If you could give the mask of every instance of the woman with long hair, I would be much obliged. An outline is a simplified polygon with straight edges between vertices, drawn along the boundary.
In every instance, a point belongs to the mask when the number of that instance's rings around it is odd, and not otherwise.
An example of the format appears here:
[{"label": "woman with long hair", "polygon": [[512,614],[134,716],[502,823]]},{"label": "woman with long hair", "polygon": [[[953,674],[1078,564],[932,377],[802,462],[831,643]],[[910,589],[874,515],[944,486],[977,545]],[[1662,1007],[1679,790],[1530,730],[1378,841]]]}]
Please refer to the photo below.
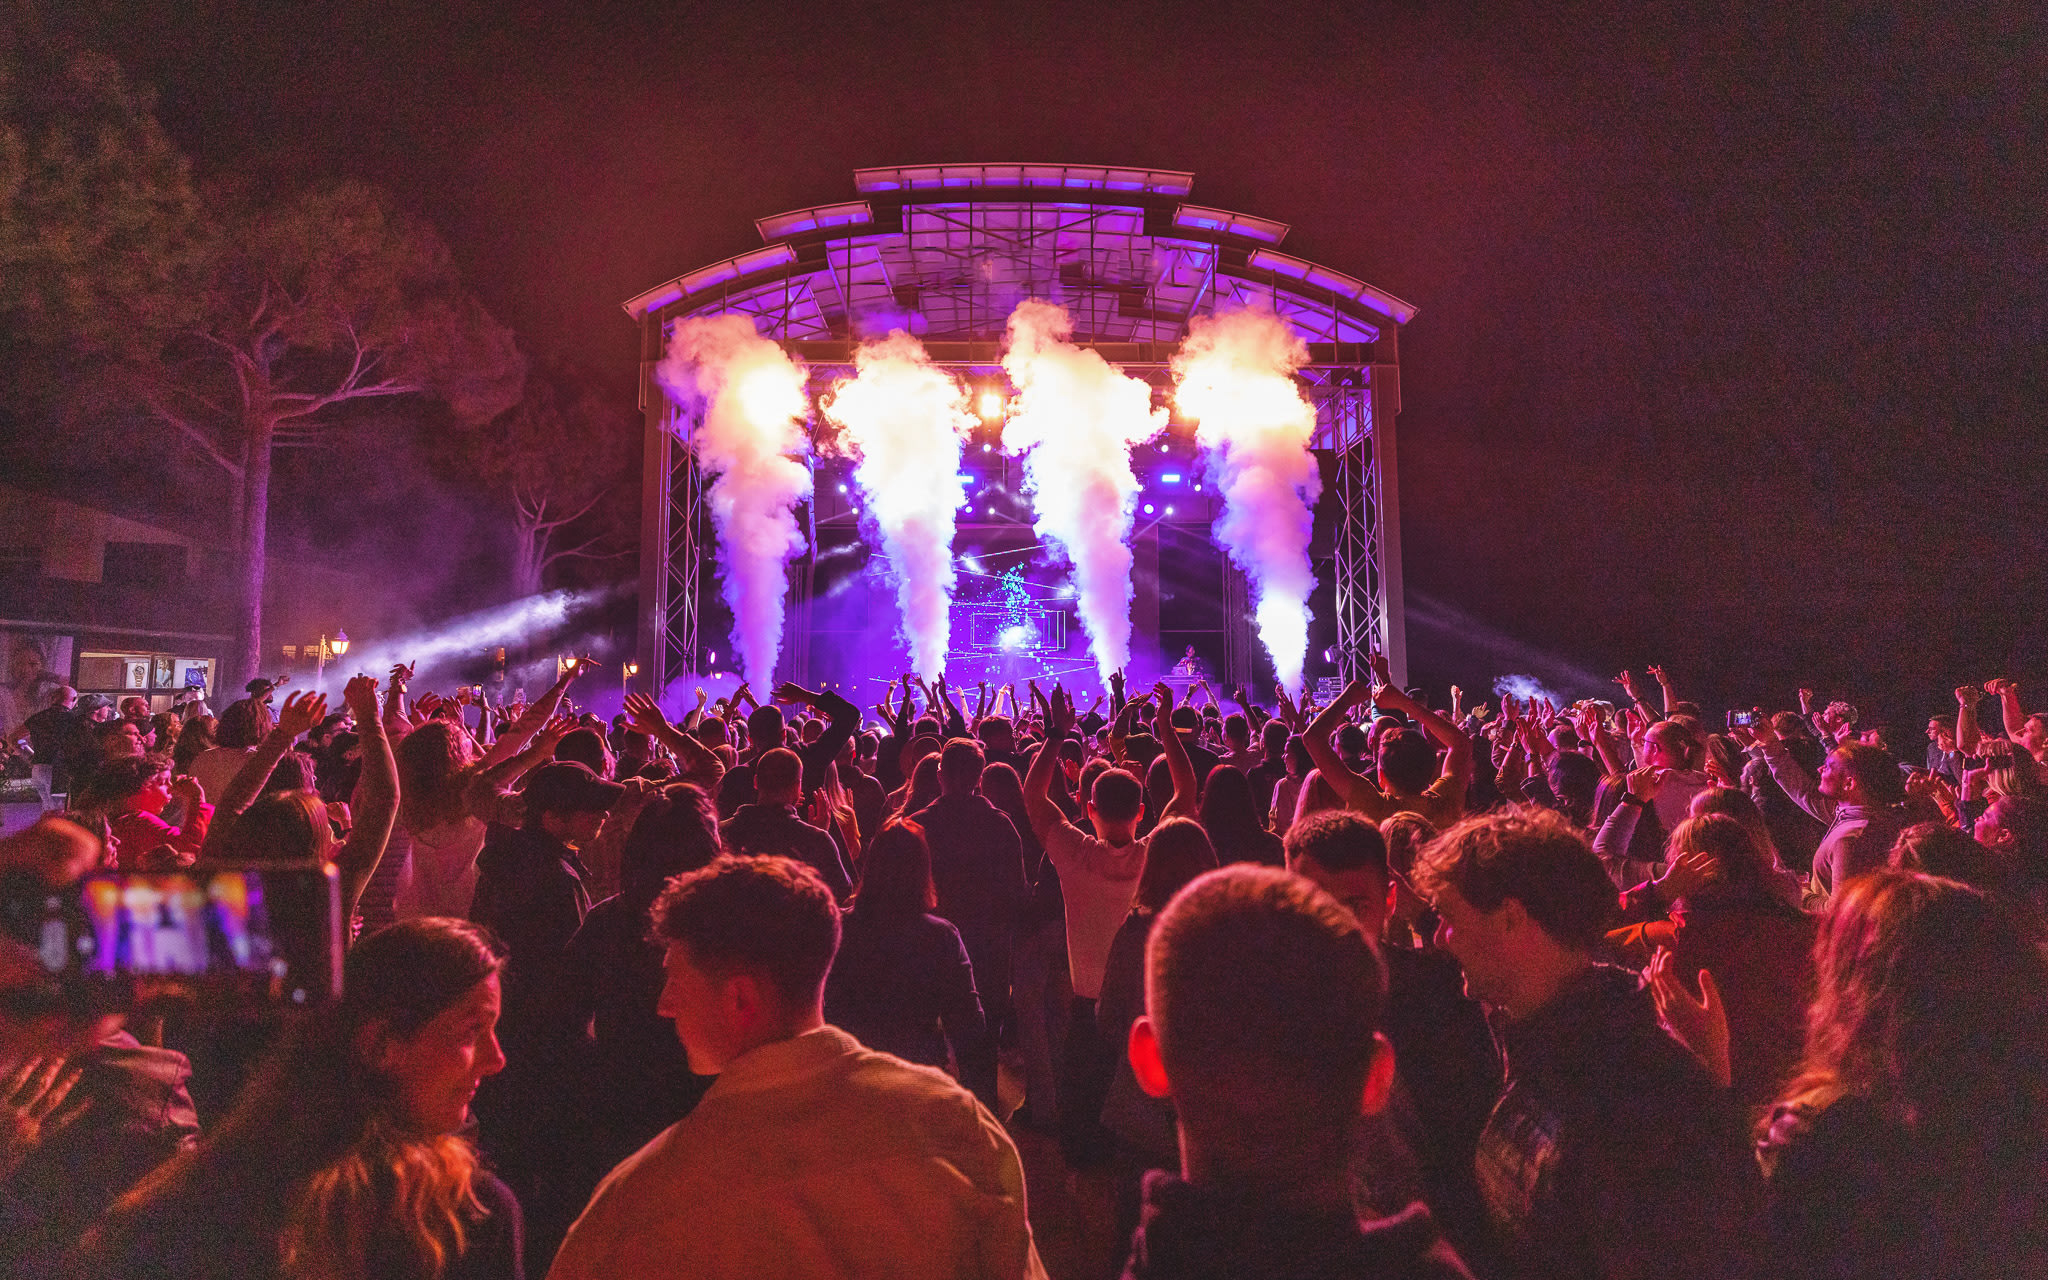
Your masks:
[{"label": "woman with long hair", "polygon": [[1667,839],[1664,876],[1623,894],[1624,913],[1642,922],[1609,934],[1610,946],[1635,967],[1645,967],[1660,950],[1670,953],[1664,963],[1687,986],[1689,997],[1706,998],[1695,987],[1699,971],[1707,969],[1725,1007],[1730,1028],[1730,1073],[1734,1091],[1744,1104],[1761,1109],[1775,1096],[1795,1063],[1801,1020],[1812,991],[1813,919],[1785,900],[1775,881],[1776,865],[1744,824],[1723,813],[1682,820]]},{"label": "woman with long hair", "polygon": [[1269,828],[1277,835],[1283,837],[1295,819],[1300,795],[1307,778],[1315,769],[1301,735],[1295,734],[1288,738],[1283,749],[1285,772],[1276,783],[1269,813]]},{"label": "woman with long hair", "polygon": [[468,813],[464,802],[465,790],[478,771],[477,749],[467,732],[446,720],[432,719],[403,736],[394,749],[401,797],[396,828],[386,859],[392,880],[393,910],[397,918],[425,915],[467,916],[473,898],[477,874],[476,861],[486,834],[485,824]]},{"label": "woman with long hair", "polygon": [[957,1059],[960,1081],[993,1110],[996,1106],[996,1053],[965,946],[955,925],[933,914],[937,904],[929,846],[921,826],[900,818],[886,823],[869,847],[855,894],[844,920],[841,945],[825,987],[825,1017],[872,1048],[926,1065],[942,1067]]},{"label": "woman with long hair", "polygon": [[1219,764],[1210,771],[1199,805],[1199,821],[1214,846],[1219,863],[1249,862],[1284,867],[1283,841],[1265,829],[1254,798],[1254,790],[1247,776],[1235,767]]},{"label": "woman with long hair", "polygon": [[1770,1180],[1770,1243],[1791,1274],[1920,1278],[2048,1275],[2048,961],[2011,910],[1995,897],[1949,880],[1888,868],[1851,880],[1835,896],[1815,947],[1817,994],[1808,1013],[1804,1057],[1764,1128],[1758,1150]]},{"label": "woman with long hair", "polygon": [[221,1125],[122,1198],[84,1246],[87,1275],[323,1279],[370,1276],[430,1280],[523,1276],[522,1229],[518,1204],[461,1135],[477,1085],[505,1065],[495,1036],[501,959],[481,929],[459,920],[424,918],[400,923],[363,939],[346,959],[343,999],[299,1022]]}]

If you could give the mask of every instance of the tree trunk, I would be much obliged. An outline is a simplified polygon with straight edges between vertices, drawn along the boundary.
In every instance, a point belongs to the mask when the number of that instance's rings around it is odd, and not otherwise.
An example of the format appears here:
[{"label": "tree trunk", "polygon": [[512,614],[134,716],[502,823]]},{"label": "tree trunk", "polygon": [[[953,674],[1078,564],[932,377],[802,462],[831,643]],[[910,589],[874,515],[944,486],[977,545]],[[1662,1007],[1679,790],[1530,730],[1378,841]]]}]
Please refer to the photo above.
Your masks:
[{"label": "tree trunk", "polygon": [[240,592],[234,650],[228,679],[217,692],[217,707],[239,696],[245,683],[260,676],[262,663],[262,615],[266,572],[268,491],[274,423],[259,420],[249,422],[245,429],[245,466],[238,505],[240,514],[238,580]]},{"label": "tree trunk", "polygon": [[539,594],[546,557],[546,532],[515,516],[513,578],[515,598],[524,599]]}]

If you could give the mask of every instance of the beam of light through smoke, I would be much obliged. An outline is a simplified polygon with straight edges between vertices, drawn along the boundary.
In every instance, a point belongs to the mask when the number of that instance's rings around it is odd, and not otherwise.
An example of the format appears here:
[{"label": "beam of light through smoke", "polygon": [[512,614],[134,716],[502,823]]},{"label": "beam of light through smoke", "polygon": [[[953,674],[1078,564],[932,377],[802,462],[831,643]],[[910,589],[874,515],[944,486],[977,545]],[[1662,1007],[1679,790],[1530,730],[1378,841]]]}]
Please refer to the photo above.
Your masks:
[{"label": "beam of light through smoke", "polygon": [[758,334],[749,316],[729,315],[687,318],[677,326],[655,374],[679,405],[702,417],[687,437],[701,466],[714,476],[707,498],[719,535],[718,567],[724,596],[734,613],[734,642],[748,680],[765,689],[772,684],[783,633],[788,563],[807,546],[792,509],[812,492],[811,474],[799,457],[808,450],[802,422],[808,411],[804,371],[774,342]]},{"label": "beam of light through smoke", "polygon": [[1222,494],[1225,508],[1213,527],[1216,537],[1251,581],[1259,636],[1291,696],[1301,695],[1314,574],[1308,552],[1321,479],[1310,447],[1316,424],[1316,411],[1301,393],[1291,376],[1309,357],[1306,346],[1279,317],[1265,311],[1239,310],[1196,318],[1172,364],[1179,410],[1197,422],[1196,440],[1205,452],[1210,476]]},{"label": "beam of light through smoke", "polygon": [[420,672],[431,674],[446,663],[474,663],[495,646],[519,646],[561,629],[572,617],[601,602],[606,593],[554,591],[465,615],[397,638],[359,639],[344,657],[329,664],[382,677],[394,664],[415,664]]},{"label": "beam of light through smoke", "polygon": [[1116,369],[1096,353],[1069,343],[1073,324],[1063,307],[1030,299],[1011,312],[1003,366],[1018,391],[1014,410],[1004,427],[1004,450],[1022,456],[1034,507],[1036,534],[1056,543],[1072,563],[1079,594],[1078,608],[1101,679],[1129,662],[1133,555],[1129,545],[1138,483],[1131,466],[1130,449],[1165,428],[1165,413],[1153,407],[1149,385]]},{"label": "beam of light through smoke", "polygon": [[854,473],[883,542],[915,673],[928,681],[942,674],[950,640],[950,606],[958,576],[951,556],[958,510],[965,500],[965,479],[958,473],[963,442],[976,420],[968,409],[968,391],[960,381],[932,365],[920,341],[898,329],[882,340],[865,343],[855,352],[856,377],[838,383],[823,410],[845,432],[844,443],[857,460]]}]

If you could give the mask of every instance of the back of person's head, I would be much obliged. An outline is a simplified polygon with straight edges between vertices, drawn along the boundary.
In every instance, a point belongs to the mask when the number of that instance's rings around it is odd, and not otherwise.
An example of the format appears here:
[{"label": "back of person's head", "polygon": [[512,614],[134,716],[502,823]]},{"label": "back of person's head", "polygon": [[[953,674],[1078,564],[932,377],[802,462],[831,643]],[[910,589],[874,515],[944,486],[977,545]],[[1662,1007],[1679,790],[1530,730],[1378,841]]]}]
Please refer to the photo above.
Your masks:
[{"label": "back of person's head", "polygon": [[1735,818],[1719,813],[1683,819],[1673,828],[1666,845],[1667,861],[1687,853],[1703,853],[1712,857],[1716,868],[1713,882],[1702,894],[1709,899],[1752,900],[1769,897],[1769,880],[1775,865],[1768,852],[1759,844],[1751,831]]},{"label": "back of person's head", "polygon": [[88,812],[106,810],[135,796],[151,782],[171,769],[170,757],[152,752],[148,755],[119,757],[107,760],[92,772],[78,788],[73,802],[76,808]]},{"label": "back of person's head", "polygon": [[940,768],[940,753],[934,750],[919,757],[911,770],[908,790],[901,812],[905,816],[915,815],[936,800],[941,793]]},{"label": "back of person's head", "polygon": [[1880,805],[1896,804],[1904,799],[1904,779],[1894,758],[1881,748],[1858,742],[1837,745],[1835,752],[1856,779],[1871,802]]},{"label": "back of person's head", "polygon": [[1927,821],[1907,827],[1897,837],[1890,855],[1890,866],[1949,879],[1991,892],[2003,892],[2009,884],[2007,870],[1993,853],[1968,833],[1945,822]]},{"label": "back of person's head", "polygon": [[1492,913],[1510,898],[1519,902],[1528,916],[1559,946],[1591,953],[1601,947],[1618,899],[1612,882],[1582,833],[1562,816],[1546,810],[1534,809],[1466,818],[1430,843],[1417,859],[1413,872],[1417,888],[1427,895],[1447,886],[1479,911]]},{"label": "back of person's head", "polygon": [[977,729],[978,739],[993,751],[1010,751],[1014,745],[1014,726],[1006,716],[992,715],[982,720]]},{"label": "back of person's head", "polygon": [[831,890],[813,868],[788,858],[726,855],[704,867],[674,878],[656,900],[651,913],[656,940],[683,945],[694,968],[716,977],[748,972],[767,981],[787,1005],[798,1009],[818,1000],[840,940],[840,912]]},{"label": "back of person's head", "polygon": [[1248,777],[1234,766],[1219,764],[1212,769],[1203,788],[1199,808],[1199,820],[1215,840],[1234,849],[1251,841],[1263,828],[1263,819]]},{"label": "back of person's head", "polygon": [[1250,723],[1242,713],[1234,712],[1223,718],[1222,729],[1225,740],[1234,750],[1244,750],[1248,748],[1251,740]]},{"label": "back of person's head", "polygon": [[1712,786],[1703,789],[1694,796],[1689,806],[1689,815],[1696,818],[1716,814],[1729,817],[1741,824],[1764,852],[1772,865],[1777,866],[1779,853],[1764,815],[1748,792],[1739,788]]},{"label": "back of person's head", "polygon": [[595,729],[579,727],[564,735],[557,745],[554,755],[554,760],[581,763],[601,778],[610,777],[613,759],[602,734]]},{"label": "back of person's head", "polygon": [[1173,796],[1174,786],[1170,764],[1163,753],[1151,759],[1144,776],[1145,800],[1148,811],[1155,815],[1161,814]]},{"label": "back of person's head", "polygon": [[208,856],[230,861],[299,861],[328,858],[334,839],[324,803],[311,791],[282,791],[262,795],[241,814],[226,821],[224,831],[209,841]]},{"label": "back of person's head", "polygon": [[1936,1141],[2038,1160],[2048,1128],[2048,965],[2030,930],[2000,900],[1958,882],[1885,868],[1850,880],[1834,897],[1815,946],[1816,983],[1800,1077],[1788,1088],[1787,1097],[1822,1102],[1846,1095],[1862,1096],[1894,1123],[1937,1136]]},{"label": "back of person's head", "polygon": [[1785,711],[1772,714],[1769,718],[1774,732],[1781,738],[1811,738],[1811,732],[1804,718],[1795,712]]},{"label": "back of person's head", "polygon": [[195,717],[185,722],[178,734],[173,752],[174,759],[181,769],[186,766],[201,753],[218,745],[214,737],[215,721],[209,717]]},{"label": "back of person's head", "polygon": [[1340,755],[1347,758],[1358,758],[1363,756],[1371,745],[1367,731],[1359,725],[1352,723],[1346,723],[1339,728],[1334,737],[1334,745]]},{"label": "back of person's head", "polygon": [[763,704],[755,707],[747,716],[745,721],[749,743],[755,750],[763,752],[783,746],[786,726],[784,715],[780,708],[772,704]]},{"label": "back of person's head", "polygon": [[1006,763],[999,762],[984,767],[981,779],[982,793],[995,807],[1008,814],[1021,815],[1026,812],[1020,779],[1015,768]]},{"label": "back of person's head", "polygon": [[1284,841],[1287,860],[1290,866],[1305,857],[1330,872],[1368,871],[1374,873],[1384,882],[1388,873],[1388,848],[1380,829],[1363,816],[1349,811],[1334,810],[1311,814],[1290,826]]},{"label": "back of person's head", "polygon": [[1286,724],[1276,719],[1265,721],[1260,731],[1260,741],[1263,759],[1267,763],[1277,763],[1281,761],[1291,733]]},{"label": "back of person's head", "polygon": [[1325,1143],[1360,1111],[1385,1001],[1385,976],[1378,956],[1351,913],[1306,880],[1277,869],[1239,864],[1204,874],[1171,899],[1150,935],[1146,955],[1148,1015],[1182,1125],[1257,1146],[1272,1144],[1284,1159],[1291,1135]]},{"label": "back of person's head", "polygon": [[906,819],[891,819],[876,835],[863,858],[859,882],[850,910],[861,919],[897,919],[924,914],[937,908],[937,899],[928,841],[921,825]]},{"label": "back of person's head", "polygon": [[316,789],[317,777],[316,763],[310,755],[303,751],[294,749],[283,753],[262,786],[260,794],[289,791],[312,791]]},{"label": "back of person's head", "polygon": [[794,803],[801,797],[802,760],[795,752],[783,747],[777,747],[762,753],[756,760],[754,774],[757,793],[763,803]]},{"label": "back of person's head", "polygon": [[1084,807],[1092,803],[1092,791],[1094,782],[1105,772],[1114,767],[1105,759],[1098,757],[1089,760],[1083,767],[1076,783],[1076,799]]},{"label": "back of person's head", "polygon": [[1171,724],[1177,731],[1199,731],[1202,727],[1201,713],[1194,707],[1184,704],[1175,708],[1171,716]]},{"label": "back of person's head", "polygon": [[1379,828],[1387,847],[1387,863],[1390,870],[1404,878],[1412,877],[1414,864],[1422,849],[1439,834],[1437,827],[1421,815],[1408,811],[1401,811],[1382,821]]},{"label": "back of person's head", "polygon": [[2048,801],[2006,795],[1993,799],[1983,818],[1988,827],[2009,837],[2009,841],[2000,839],[2000,850],[2013,872],[2037,887],[2048,883]]},{"label": "back of person's head", "polygon": [[940,780],[943,793],[951,795],[964,795],[972,793],[980,787],[985,763],[985,756],[981,743],[968,738],[954,738],[946,744],[940,755]]},{"label": "back of person's head", "polygon": [[1146,855],[1134,896],[1134,906],[1154,913],[1162,910],[1175,893],[1198,876],[1219,866],[1217,853],[1203,824],[1184,818],[1173,818],[1154,827],[1148,841]]},{"label": "back of person's head", "polygon": [[1437,769],[1435,750],[1428,738],[1413,730],[1397,729],[1383,736],[1379,745],[1378,766],[1381,777],[1397,791],[1413,794],[1423,791],[1434,779]]},{"label": "back of person's head", "polygon": [[1136,822],[1143,810],[1144,792],[1137,778],[1124,769],[1111,767],[1096,776],[1089,794],[1089,805],[1105,823],[1126,824]]},{"label": "back of person's head", "polygon": [[1559,750],[1552,755],[1546,766],[1546,779],[1557,798],[1570,810],[1590,813],[1596,800],[1601,773],[1600,765],[1589,756],[1575,750]]},{"label": "back of person's head", "polygon": [[681,782],[668,784],[646,804],[637,817],[621,849],[620,890],[634,900],[650,903],[667,881],[677,875],[708,865],[721,851],[717,812],[711,800],[695,783]]},{"label": "back of person's head", "polygon": [[219,715],[215,735],[216,744],[221,747],[240,749],[254,747],[271,731],[275,724],[273,713],[267,705],[252,698],[243,698],[229,704]]},{"label": "back of person's head", "polygon": [[468,737],[453,725],[436,719],[414,729],[398,742],[394,754],[399,776],[400,820],[408,832],[423,832],[460,820],[465,814],[464,789],[469,777],[465,771],[471,760]]}]

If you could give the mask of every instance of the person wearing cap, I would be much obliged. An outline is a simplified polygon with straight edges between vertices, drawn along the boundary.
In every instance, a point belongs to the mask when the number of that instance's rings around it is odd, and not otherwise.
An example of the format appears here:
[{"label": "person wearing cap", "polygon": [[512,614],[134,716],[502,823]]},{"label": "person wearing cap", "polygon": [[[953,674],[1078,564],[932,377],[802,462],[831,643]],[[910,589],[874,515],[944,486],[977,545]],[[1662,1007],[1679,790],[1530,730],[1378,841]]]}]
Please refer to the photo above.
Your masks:
[{"label": "person wearing cap", "polygon": [[579,926],[590,905],[577,848],[593,840],[611,805],[625,792],[622,785],[603,779],[581,762],[555,760],[531,770],[520,794],[525,806],[522,826],[492,825],[477,859],[478,875],[470,919],[491,929],[503,944],[507,955],[501,1034],[518,1035],[544,996],[562,949]]}]

